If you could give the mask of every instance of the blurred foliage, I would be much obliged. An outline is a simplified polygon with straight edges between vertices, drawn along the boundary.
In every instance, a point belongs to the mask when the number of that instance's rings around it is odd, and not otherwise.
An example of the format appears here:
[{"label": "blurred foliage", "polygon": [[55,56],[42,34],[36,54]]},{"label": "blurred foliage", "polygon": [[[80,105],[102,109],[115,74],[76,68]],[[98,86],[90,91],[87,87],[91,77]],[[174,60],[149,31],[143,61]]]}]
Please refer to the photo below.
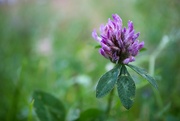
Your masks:
[{"label": "blurred foliage", "polygon": [[36,113],[41,121],[64,121],[65,119],[66,114],[65,109],[63,105],[58,99],[47,93],[40,91],[35,91],[33,95],[33,99],[35,100],[34,105]]},{"label": "blurred foliage", "polygon": [[[112,1],[104,0],[93,1],[81,0],[72,1],[58,0],[51,1],[43,0],[33,1],[19,0],[0,0],[0,68],[0,120],[3,121],[14,121],[39,120],[34,110],[31,110],[33,97],[33,91],[37,89],[47,92],[55,96],[62,101],[66,111],[66,120],[76,120],[82,116],[88,120],[88,116],[96,117],[97,116],[101,121],[103,114],[99,118],[97,114],[105,111],[107,106],[107,102],[106,98],[100,99],[95,99],[95,87],[98,79],[105,71],[105,67],[108,67],[108,61],[98,54],[98,50],[93,47],[97,44],[91,37],[91,31],[102,23],[105,23],[112,13],[117,13],[122,17],[124,25],[130,20],[134,21],[135,31],[141,31],[140,40],[144,40],[147,51],[141,53],[136,59],[138,64],[148,69],[148,66],[151,55],[154,51],[164,35],[167,35],[170,39],[170,41],[162,52],[158,57],[155,64],[155,76],[159,84],[159,92],[153,91],[151,84],[146,84],[137,90],[136,95],[135,102],[131,110],[127,111],[123,107],[118,98],[118,94],[115,94],[110,115],[107,121],[116,121],[120,120],[127,121],[135,120],[140,121],[176,121],[180,120],[180,98],[179,94],[180,90],[180,63],[180,13],[180,0],[153,0],[149,1],[137,0],[116,0]],[[140,77],[133,76],[135,79]]]}]

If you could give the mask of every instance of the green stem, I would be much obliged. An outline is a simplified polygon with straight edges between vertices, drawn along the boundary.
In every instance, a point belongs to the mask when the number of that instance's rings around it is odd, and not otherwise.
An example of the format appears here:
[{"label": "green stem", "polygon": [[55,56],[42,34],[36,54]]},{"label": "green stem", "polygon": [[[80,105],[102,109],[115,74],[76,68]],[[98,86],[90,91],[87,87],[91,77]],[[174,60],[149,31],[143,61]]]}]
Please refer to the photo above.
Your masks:
[{"label": "green stem", "polygon": [[109,117],[112,106],[113,98],[114,92],[114,88],[113,88],[109,96],[106,110],[105,115],[106,113],[106,119]]},{"label": "green stem", "polygon": [[34,102],[34,98],[29,105],[29,110],[28,117],[28,121],[33,121],[33,117],[32,119],[33,116],[32,115]]}]

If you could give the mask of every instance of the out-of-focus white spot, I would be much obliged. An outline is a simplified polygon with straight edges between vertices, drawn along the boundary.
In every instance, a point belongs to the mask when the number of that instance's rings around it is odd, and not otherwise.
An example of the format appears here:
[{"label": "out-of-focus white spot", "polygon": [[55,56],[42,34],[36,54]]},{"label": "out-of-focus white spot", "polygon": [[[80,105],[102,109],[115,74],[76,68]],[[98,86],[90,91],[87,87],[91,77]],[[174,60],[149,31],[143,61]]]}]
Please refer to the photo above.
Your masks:
[{"label": "out-of-focus white spot", "polygon": [[108,65],[107,63],[105,67],[106,71],[107,71],[111,70],[114,66],[114,64],[112,63],[108,63]]},{"label": "out-of-focus white spot", "polygon": [[77,109],[72,108],[68,111],[67,118],[68,121],[72,121],[78,119],[78,118],[80,114],[80,110],[76,108]]},{"label": "out-of-focus white spot", "polygon": [[90,86],[91,82],[91,80],[89,76],[85,75],[80,75],[75,78],[75,82],[82,85],[86,87],[89,86]]},{"label": "out-of-focus white spot", "polygon": [[37,49],[38,53],[42,55],[47,55],[51,54],[52,50],[52,48],[51,39],[49,38],[45,38],[41,40],[40,40],[38,44]]}]

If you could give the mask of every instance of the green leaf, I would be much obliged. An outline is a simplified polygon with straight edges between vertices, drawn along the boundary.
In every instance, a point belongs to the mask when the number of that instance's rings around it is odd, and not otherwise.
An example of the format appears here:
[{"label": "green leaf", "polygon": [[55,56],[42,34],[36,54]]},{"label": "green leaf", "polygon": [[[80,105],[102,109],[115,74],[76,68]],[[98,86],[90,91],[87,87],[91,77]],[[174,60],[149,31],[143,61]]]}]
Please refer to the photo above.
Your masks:
[{"label": "green leaf", "polygon": [[121,101],[121,102],[126,109],[130,109],[132,106],[134,101],[135,93],[135,88],[136,90],[135,84],[132,78],[128,72],[125,66],[122,66],[120,78],[119,76],[117,83],[118,94]]},{"label": "green leaf", "polygon": [[146,51],[147,49],[146,48],[142,48],[141,50],[140,48],[140,52]]},{"label": "green leaf", "polygon": [[158,86],[156,80],[146,72],[143,68],[137,67],[133,65],[128,64],[127,66],[129,66],[129,67],[140,75],[148,81],[150,81],[148,82],[154,86],[154,88],[158,89]]},{"label": "green leaf", "polygon": [[107,72],[100,78],[96,88],[96,97],[99,98],[104,96],[110,92],[114,87],[115,83],[116,85],[118,75],[120,74],[121,65],[116,65],[113,69]]},{"label": "green leaf", "polygon": [[58,99],[51,95],[47,93],[40,91],[35,91],[33,95],[34,101],[34,103],[35,111],[37,115],[40,120],[41,121],[64,121],[65,119],[65,109],[63,105]]},{"label": "green leaf", "polygon": [[81,113],[79,119],[75,120],[78,121],[101,121],[105,120],[104,117],[104,112],[98,109],[95,109],[91,108],[93,109],[88,109]]},{"label": "green leaf", "polygon": [[96,45],[94,48],[96,49],[101,48],[101,45]]}]

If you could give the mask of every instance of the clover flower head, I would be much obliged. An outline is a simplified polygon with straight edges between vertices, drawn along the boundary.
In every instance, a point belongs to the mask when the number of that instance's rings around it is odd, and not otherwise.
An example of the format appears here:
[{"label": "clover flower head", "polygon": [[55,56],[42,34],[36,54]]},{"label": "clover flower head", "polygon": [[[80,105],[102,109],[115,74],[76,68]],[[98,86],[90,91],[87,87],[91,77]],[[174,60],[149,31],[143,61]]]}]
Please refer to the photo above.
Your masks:
[{"label": "clover flower head", "polygon": [[138,38],[140,34],[139,32],[137,33],[135,33],[134,27],[132,21],[128,21],[128,26],[127,28],[122,26],[122,20],[117,14],[113,14],[112,16],[113,20],[109,19],[108,18],[108,23],[105,25],[101,25],[100,28],[100,35],[99,37],[95,29],[92,33],[92,37],[100,43],[101,47],[99,50],[100,54],[114,63],[127,64],[130,62],[135,61],[135,56],[138,54],[139,50],[143,48],[144,46],[144,42],[139,42]]}]

